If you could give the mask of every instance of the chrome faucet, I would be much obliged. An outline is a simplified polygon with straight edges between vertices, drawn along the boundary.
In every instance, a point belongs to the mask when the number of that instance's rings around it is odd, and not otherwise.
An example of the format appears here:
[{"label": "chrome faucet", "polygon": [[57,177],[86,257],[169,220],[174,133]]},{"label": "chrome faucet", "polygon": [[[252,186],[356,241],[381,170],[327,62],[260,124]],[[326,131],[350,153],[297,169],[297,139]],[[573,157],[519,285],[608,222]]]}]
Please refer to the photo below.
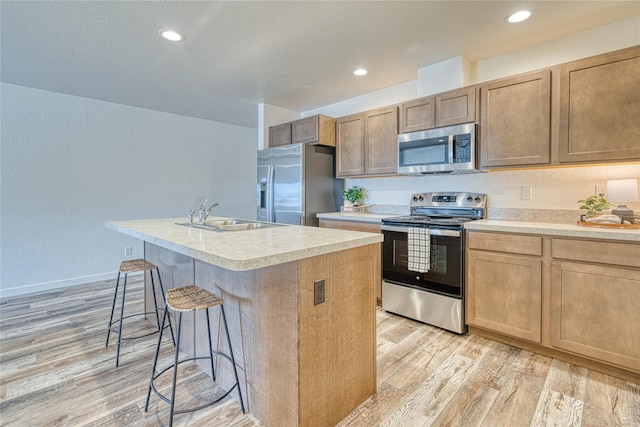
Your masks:
[{"label": "chrome faucet", "polygon": [[199,223],[203,225],[204,225],[208,217],[212,211],[215,207],[219,206],[219,203],[213,203],[207,210],[206,208],[206,204],[208,200],[209,199],[205,199],[202,204],[200,208],[199,215]]}]

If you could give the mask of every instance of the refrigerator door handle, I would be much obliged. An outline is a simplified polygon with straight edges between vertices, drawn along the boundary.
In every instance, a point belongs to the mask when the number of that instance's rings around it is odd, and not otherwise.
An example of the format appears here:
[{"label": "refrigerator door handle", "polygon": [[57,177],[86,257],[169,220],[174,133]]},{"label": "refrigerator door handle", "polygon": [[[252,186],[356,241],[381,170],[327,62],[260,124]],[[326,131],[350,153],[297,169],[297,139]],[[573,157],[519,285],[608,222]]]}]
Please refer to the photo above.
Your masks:
[{"label": "refrigerator door handle", "polygon": [[267,189],[268,187],[267,194],[267,222],[274,222],[274,181],[275,169],[273,165],[270,165],[268,170],[267,181]]}]

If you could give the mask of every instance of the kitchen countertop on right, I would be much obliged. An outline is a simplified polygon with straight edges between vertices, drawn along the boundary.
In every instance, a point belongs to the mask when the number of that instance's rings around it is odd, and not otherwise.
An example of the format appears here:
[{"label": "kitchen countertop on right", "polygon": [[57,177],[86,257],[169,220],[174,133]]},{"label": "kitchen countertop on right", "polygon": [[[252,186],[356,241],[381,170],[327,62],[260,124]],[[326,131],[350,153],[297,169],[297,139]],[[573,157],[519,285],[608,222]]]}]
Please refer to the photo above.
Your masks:
[{"label": "kitchen countertop on right", "polygon": [[532,222],[484,219],[465,223],[464,228],[471,231],[492,231],[550,235],[555,236],[588,238],[614,240],[640,242],[640,229],[605,228],[581,226],[574,224]]}]

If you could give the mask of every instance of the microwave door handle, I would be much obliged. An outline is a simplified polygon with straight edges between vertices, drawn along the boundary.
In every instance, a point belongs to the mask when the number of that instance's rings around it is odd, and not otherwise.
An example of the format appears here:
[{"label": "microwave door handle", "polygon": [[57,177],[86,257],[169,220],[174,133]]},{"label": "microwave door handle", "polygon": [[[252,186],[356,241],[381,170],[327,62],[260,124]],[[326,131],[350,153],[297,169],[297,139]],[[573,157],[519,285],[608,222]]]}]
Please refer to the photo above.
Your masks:
[{"label": "microwave door handle", "polygon": [[449,135],[448,140],[449,138],[448,149],[448,163],[452,165],[455,161],[454,155],[455,137],[454,135]]}]

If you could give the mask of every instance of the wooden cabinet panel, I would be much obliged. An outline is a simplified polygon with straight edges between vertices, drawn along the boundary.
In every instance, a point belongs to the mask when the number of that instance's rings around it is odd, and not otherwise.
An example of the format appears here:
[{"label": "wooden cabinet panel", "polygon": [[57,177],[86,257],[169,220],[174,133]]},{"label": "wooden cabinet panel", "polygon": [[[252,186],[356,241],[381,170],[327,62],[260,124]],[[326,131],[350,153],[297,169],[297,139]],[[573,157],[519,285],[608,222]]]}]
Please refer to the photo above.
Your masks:
[{"label": "wooden cabinet panel", "polygon": [[476,116],[475,112],[476,102],[476,88],[473,86],[438,94],[436,97],[435,120],[437,127],[447,126],[471,122],[475,122]]},{"label": "wooden cabinet panel", "polygon": [[435,127],[436,119],[436,100],[435,96],[429,96],[401,104],[400,109],[400,133],[405,133],[415,131],[430,129]]},{"label": "wooden cabinet panel", "polygon": [[598,359],[640,372],[640,334],[637,329],[640,322],[640,271],[636,270],[568,262],[553,261],[552,266],[551,309],[550,336],[552,346]]},{"label": "wooden cabinet panel", "polygon": [[640,245],[631,243],[603,242],[590,242],[582,240],[564,239],[552,239],[551,249],[553,258],[587,262],[640,268]]},{"label": "wooden cabinet panel", "polygon": [[283,145],[291,144],[292,140],[291,133],[291,123],[285,123],[280,125],[269,127],[269,147],[273,147]]},{"label": "wooden cabinet panel", "polygon": [[[381,225],[377,223],[362,222],[354,221],[328,220],[326,219],[319,219],[319,227],[339,229],[375,233],[381,234]],[[382,273],[382,263],[381,259],[382,255],[382,245],[380,245],[380,258],[374,258],[375,266],[375,271],[376,273],[374,277],[375,296],[378,305],[381,305],[382,291],[381,293]]]},{"label": "wooden cabinet panel", "polygon": [[322,115],[316,115],[298,120],[291,123],[292,143],[301,143],[318,144],[328,146],[335,146],[335,119]]},{"label": "wooden cabinet panel", "polygon": [[596,162],[620,160],[640,160],[640,152],[640,77],[640,46],[635,47],[566,64],[561,67],[560,96],[560,119],[559,158],[560,162]]},{"label": "wooden cabinet panel", "polygon": [[506,234],[478,232],[468,233],[468,248],[473,249],[488,250],[492,251],[519,254],[537,256],[542,256],[542,238],[538,236],[529,236],[514,234]]},{"label": "wooden cabinet panel", "polygon": [[468,254],[467,277],[467,324],[485,328],[537,343],[541,343],[541,327],[542,263],[541,259],[470,250]]},{"label": "wooden cabinet panel", "polygon": [[337,156],[336,175],[339,177],[363,175],[365,170],[364,165],[365,127],[365,115],[361,113],[343,117],[336,120],[336,135],[337,141],[336,158]]},{"label": "wooden cabinet panel", "polygon": [[398,109],[396,105],[391,107],[370,111],[366,113],[365,139],[365,174],[388,174],[397,172],[397,145],[398,123]]},{"label": "wooden cabinet panel", "polygon": [[551,130],[550,124],[551,106],[551,70],[542,71],[500,80],[482,85],[480,90],[481,104],[481,133],[480,162],[481,168],[504,166],[535,165],[546,164],[550,162]]}]

